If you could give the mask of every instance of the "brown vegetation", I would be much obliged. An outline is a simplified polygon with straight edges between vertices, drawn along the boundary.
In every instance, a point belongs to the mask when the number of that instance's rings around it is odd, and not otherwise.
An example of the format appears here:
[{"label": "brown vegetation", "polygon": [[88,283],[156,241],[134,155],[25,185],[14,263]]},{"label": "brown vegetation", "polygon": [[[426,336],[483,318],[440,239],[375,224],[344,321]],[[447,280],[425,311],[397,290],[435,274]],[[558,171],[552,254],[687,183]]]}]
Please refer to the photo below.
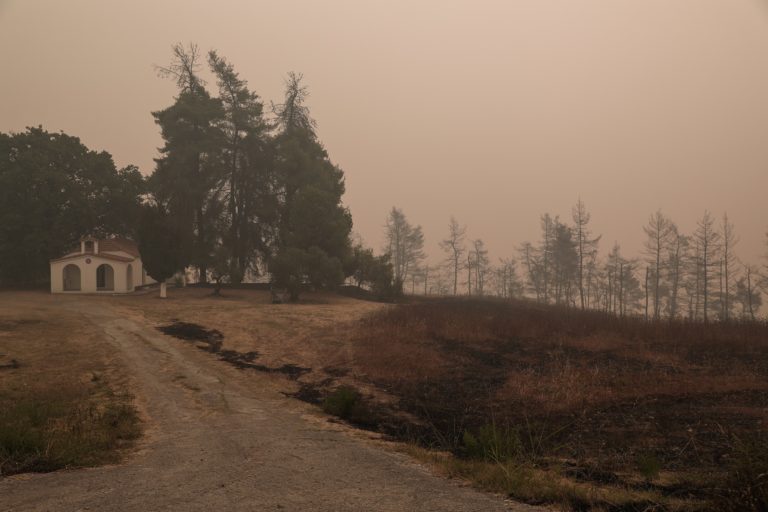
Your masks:
[{"label": "brown vegetation", "polygon": [[[448,464],[450,472],[471,478],[485,487],[531,501],[561,501],[577,509],[642,510],[702,509],[725,493],[717,484],[737,456],[737,440],[750,439],[768,430],[768,325],[761,323],[710,324],[678,322],[647,323],[643,320],[521,302],[481,300],[445,300],[390,308],[363,319],[354,334],[354,366],[361,379],[399,397],[399,408],[406,411],[413,421],[389,433],[455,454]],[[756,485],[764,494],[767,483],[763,475]]]}]

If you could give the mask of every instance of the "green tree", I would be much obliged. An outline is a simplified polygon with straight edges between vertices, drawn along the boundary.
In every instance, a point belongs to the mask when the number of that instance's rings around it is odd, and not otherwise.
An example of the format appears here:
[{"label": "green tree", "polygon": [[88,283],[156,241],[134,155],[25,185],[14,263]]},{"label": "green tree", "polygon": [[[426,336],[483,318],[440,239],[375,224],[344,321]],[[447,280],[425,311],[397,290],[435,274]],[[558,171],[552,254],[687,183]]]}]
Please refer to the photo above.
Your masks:
[{"label": "green tree", "polygon": [[182,244],[182,236],[176,228],[170,217],[158,205],[148,205],[144,207],[139,225],[139,251],[141,255],[143,264],[149,276],[160,283],[160,298],[166,298],[166,280],[185,268],[188,263]]},{"label": "green tree", "polygon": [[348,262],[348,268],[347,272],[353,279],[358,288],[366,287],[371,290],[379,300],[390,300],[399,295],[402,289],[396,286],[393,268],[388,255],[375,256],[372,249],[364,247],[361,242],[352,247],[352,254]]},{"label": "green tree", "polygon": [[215,282],[215,286],[213,294],[217,296],[221,296],[221,287],[224,282],[237,283],[241,282],[243,278],[240,267],[235,257],[233,257],[229,247],[223,244],[219,244],[214,250],[211,266],[211,276]]},{"label": "green tree", "polygon": [[394,277],[393,267],[387,255],[375,256],[368,270],[368,278],[373,294],[380,300],[390,300],[394,299],[402,294],[402,289],[397,286]]},{"label": "green tree", "polygon": [[89,150],[78,138],[61,133],[49,133],[40,126],[17,134],[0,134],[0,285],[44,284],[49,278],[49,259],[60,256],[75,245],[84,234],[133,236],[145,183],[137,168],[132,165],[118,171],[109,153]]},{"label": "green tree", "polygon": [[153,112],[156,123],[160,126],[165,145],[160,149],[161,157],[156,160],[156,170],[150,178],[150,186],[156,200],[168,212],[169,220],[180,234],[183,247],[190,254],[190,263],[198,268],[201,282],[206,282],[218,236],[217,231],[223,207],[219,188],[222,181],[222,149],[225,143],[222,129],[225,113],[221,100],[210,96],[197,73],[199,66],[199,53],[196,46],[192,45],[187,49],[178,44],[173,47],[174,59],[169,68],[160,68],[161,73],[176,79],[180,92],[173,105],[161,111]]},{"label": "green tree", "polygon": [[273,282],[279,286],[284,287],[288,290],[292,301],[298,300],[303,285],[308,284],[316,288],[329,288],[340,284],[343,280],[344,276],[342,264],[338,258],[330,257],[320,248],[313,246],[306,250],[290,246],[283,249],[273,260],[270,267]]},{"label": "green tree", "polygon": [[209,64],[217,79],[220,99],[224,109],[223,132],[225,141],[222,156],[223,173],[221,187],[225,211],[224,225],[220,230],[231,259],[231,264],[236,267],[229,277],[244,276],[247,270],[255,270],[258,256],[264,256],[272,234],[277,212],[277,199],[274,190],[274,177],[271,171],[273,155],[269,131],[271,126],[263,117],[263,105],[257,94],[250,91],[245,80],[241,79],[232,65],[214,51],[210,51],[208,57]]},{"label": "green tree", "polygon": [[289,287],[293,300],[297,299],[301,284],[307,282],[319,287],[330,287],[342,283],[344,274],[341,262],[347,260],[351,254],[350,234],[352,226],[351,214],[340,202],[344,191],[343,172],[331,162],[326,151],[318,140],[314,130],[315,125],[304,102],[308,92],[301,82],[301,76],[291,73],[287,79],[284,103],[272,107],[277,117],[279,131],[275,139],[275,163],[278,191],[280,198],[277,241],[270,268],[275,285]]},{"label": "green tree", "polygon": [[370,276],[375,256],[372,249],[364,247],[362,242],[354,244],[349,258],[345,263],[345,273],[351,277],[358,288],[362,288],[365,283],[370,283]]}]

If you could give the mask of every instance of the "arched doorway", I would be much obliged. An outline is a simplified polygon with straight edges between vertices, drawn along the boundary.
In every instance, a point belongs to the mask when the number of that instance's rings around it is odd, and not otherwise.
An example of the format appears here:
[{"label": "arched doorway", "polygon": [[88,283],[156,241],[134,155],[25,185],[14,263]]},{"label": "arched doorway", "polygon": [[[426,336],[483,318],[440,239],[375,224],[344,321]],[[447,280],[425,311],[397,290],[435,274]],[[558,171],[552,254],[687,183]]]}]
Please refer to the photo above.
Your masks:
[{"label": "arched doorway", "polygon": [[114,270],[110,265],[106,264],[102,264],[97,267],[96,271],[97,291],[110,291],[114,290]]},{"label": "arched doorway", "polygon": [[63,268],[63,291],[81,291],[81,274],[80,269],[77,265],[69,264]]},{"label": "arched doorway", "polygon": [[126,271],[126,290],[130,292],[131,291],[133,291],[133,274],[132,265],[128,264]]}]

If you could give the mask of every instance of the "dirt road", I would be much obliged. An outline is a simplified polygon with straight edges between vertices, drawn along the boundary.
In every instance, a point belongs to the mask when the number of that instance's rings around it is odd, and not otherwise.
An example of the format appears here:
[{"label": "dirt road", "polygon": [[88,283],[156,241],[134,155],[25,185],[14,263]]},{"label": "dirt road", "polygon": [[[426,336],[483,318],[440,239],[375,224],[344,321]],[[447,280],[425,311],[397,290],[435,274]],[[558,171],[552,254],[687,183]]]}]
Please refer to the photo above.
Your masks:
[{"label": "dirt road", "polygon": [[61,307],[79,312],[85,320],[104,331],[104,342],[115,348],[131,375],[140,406],[147,419],[146,433],[136,452],[120,465],[35,475],[21,475],[0,480],[0,511],[79,511],[242,510],[387,511],[408,510],[431,511],[469,511],[534,510],[527,506],[508,503],[432,475],[402,455],[381,448],[371,441],[326,424],[306,405],[280,395],[272,377],[236,369],[191,346],[157,332],[138,315],[97,297],[60,297]]}]

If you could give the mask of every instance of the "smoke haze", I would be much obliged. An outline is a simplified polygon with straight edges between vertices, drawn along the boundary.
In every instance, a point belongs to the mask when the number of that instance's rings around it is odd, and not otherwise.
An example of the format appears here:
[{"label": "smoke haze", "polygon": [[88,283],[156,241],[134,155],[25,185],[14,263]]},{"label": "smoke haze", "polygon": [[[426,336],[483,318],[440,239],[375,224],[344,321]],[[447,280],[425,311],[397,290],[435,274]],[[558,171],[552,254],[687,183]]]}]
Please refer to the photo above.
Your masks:
[{"label": "smoke haze", "polygon": [[580,196],[592,214],[592,231],[603,234],[602,252],[618,241],[628,256],[640,253],[647,217],[659,208],[689,233],[706,208],[718,216],[727,211],[742,240],[735,251],[745,260],[755,261],[766,253],[768,170],[768,13],[765,2],[754,0],[585,0],[348,2],[172,2],[34,1],[0,2],[0,131],[20,131],[30,125],[79,136],[88,147],[110,151],[119,166],[135,163],[145,175],[152,171],[162,137],[149,112],[169,106],[177,90],[171,81],[157,77],[154,66],[168,64],[173,42],[195,42],[204,50],[216,47],[266,102],[280,100],[286,71],[303,72],[311,93],[308,103],[330,156],[346,173],[345,203],[351,208],[357,232],[378,250],[383,242],[382,227],[390,206],[400,206],[412,222],[423,226],[431,261],[441,258],[437,243],[445,237],[450,214],[468,226],[468,237],[484,239],[493,258],[512,255],[520,242],[539,238],[538,215],[547,211],[569,220],[571,207]]}]

